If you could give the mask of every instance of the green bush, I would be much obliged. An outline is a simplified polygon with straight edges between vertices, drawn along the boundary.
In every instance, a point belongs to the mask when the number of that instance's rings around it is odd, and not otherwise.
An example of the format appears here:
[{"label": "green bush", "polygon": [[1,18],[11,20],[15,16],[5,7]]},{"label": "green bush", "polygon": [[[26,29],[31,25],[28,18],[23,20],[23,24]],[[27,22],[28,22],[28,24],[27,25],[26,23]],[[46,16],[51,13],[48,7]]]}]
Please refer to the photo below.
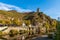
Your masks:
[{"label": "green bush", "polygon": [[10,36],[12,37],[18,34],[18,31],[16,30],[10,30],[9,35]]},{"label": "green bush", "polygon": [[54,39],[55,40],[60,40],[60,21],[58,21],[57,24],[57,30],[56,35]]},{"label": "green bush", "polygon": [[0,31],[0,39],[2,36],[2,31]]}]

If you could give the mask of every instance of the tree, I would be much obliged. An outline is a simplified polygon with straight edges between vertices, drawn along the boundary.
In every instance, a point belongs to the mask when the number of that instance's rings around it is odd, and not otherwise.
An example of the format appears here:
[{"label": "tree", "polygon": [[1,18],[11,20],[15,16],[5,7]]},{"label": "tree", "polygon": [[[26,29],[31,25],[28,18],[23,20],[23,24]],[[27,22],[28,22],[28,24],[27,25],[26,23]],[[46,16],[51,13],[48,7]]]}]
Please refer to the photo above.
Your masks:
[{"label": "tree", "polygon": [[58,21],[54,20],[50,23],[52,23],[52,27],[53,33],[56,29],[57,22]]},{"label": "tree", "polygon": [[28,26],[31,24],[30,20],[24,20],[25,24]]},{"label": "tree", "polygon": [[5,20],[5,24],[9,25],[9,24],[13,23],[9,20]]},{"label": "tree", "polygon": [[0,38],[2,38],[2,31],[0,31]]},{"label": "tree", "polygon": [[5,20],[0,20],[1,25],[2,24],[5,24]]},{"label": "tree", "polygon": [[17,19],[15,19],[12,21],[14,25],[18,25],[18,26],[22,25],[22,21],[16,18]]},{"label": "tree", "polygon": [[18,34],[18,31],[16,30],[12,30],[14,29],[10,30],[9,35],[10,36],[12,37]]},{"label": "tree", "polygon": [[46,32],[49,33],[50,25],[47,21],[44,25],[46,28]]},{"label": "tree", "polygon": [[56,35],[54,39],[55,40],[60,40],[60,21],[58,21],[57,24],[57,30],[55,34]]}]

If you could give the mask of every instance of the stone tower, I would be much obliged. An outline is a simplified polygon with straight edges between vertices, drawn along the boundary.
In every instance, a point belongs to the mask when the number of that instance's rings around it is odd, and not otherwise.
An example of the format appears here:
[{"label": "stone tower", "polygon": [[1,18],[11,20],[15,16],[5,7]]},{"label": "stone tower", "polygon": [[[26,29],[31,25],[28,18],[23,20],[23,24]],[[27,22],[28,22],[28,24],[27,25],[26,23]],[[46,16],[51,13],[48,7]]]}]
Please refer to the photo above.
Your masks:
[{"label": "stone tower", "polygon": [[60,17],[58,17],[58,21],[60,21]]},{"label": "stone tower", "polygon": [[38,14],[40,11],[40,9],[38,7],[37,10]]}]

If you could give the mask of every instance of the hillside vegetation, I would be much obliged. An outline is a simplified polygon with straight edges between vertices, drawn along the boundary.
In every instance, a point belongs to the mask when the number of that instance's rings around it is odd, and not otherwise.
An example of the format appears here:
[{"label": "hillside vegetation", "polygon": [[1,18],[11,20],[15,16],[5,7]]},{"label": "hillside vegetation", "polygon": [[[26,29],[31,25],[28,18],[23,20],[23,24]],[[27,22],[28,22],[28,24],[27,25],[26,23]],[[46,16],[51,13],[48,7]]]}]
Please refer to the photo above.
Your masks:
[{"label": "hillside vegetation", "polygon": [[14,10],[8,11],[6,11],[0,10],[0,26],[1,24],[4,25],[12,25],[21,26],[24,22],[26,25],[26,26],[30,25],[30,24],[34,26],[40,26],[47,27],[49,29],[50,27],[50,31],[52,28],[53,30],[56,29],[56,24],[57,24],[56,20],[51,18],[42,12],[38,12],[40,11],[38,9],[37,12],[27,12],[21,13]]},{"label": "hillside vegetation", "polygon": [[55,36],[54,40],[60,40],[60,21],[57,21],[57,31],[55,32]]}]

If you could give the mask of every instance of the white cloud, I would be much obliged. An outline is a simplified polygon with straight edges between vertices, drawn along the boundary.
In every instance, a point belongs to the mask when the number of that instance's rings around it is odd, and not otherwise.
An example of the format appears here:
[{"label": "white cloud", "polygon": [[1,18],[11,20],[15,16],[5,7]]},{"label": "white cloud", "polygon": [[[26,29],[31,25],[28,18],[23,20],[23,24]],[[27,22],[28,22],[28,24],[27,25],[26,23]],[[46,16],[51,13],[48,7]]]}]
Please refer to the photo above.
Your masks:
[{"label": "white cloud", "polygon": [[27,9],[23,9],[19,7],[12,5],[7,4],[0,2],[0,10],[4,10],[8,11],[11,10],[15,10],[19,12],[30,12],[32,10]]},{"label": "white cloud", "polygon": [[60,8],[56,6],[53,7],[48,9],[43,12],[48,15],[52,18],[57,19],[59,16],[60,18]]},{"label": "white cloud", "polygon": [[[48,5],[46,5],[50,8],[48,10],[47,8],[44,12],[48,15],[55,19],[58,19],[56,18],[60,17],[60,0],[53,0],[55,1],[51,4],[52,6],[51,7]],[[53,4],[54,5],[52,5],[52,4]]]}]

